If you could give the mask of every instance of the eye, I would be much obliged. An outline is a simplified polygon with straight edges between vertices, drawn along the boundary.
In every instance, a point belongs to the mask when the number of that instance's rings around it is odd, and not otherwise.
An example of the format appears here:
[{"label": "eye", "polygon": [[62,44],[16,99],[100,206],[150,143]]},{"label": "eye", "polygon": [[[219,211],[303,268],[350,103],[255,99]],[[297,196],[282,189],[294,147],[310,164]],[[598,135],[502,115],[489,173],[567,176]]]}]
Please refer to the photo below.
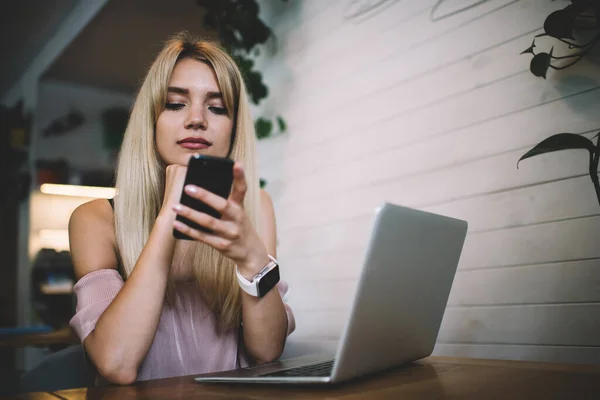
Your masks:
[{"label": "eye", "polygon": [[184,104],[178,103],[167,103],[165,106],[166,109],[176,111],[182,109],[184,106]]},{"label": "eye", "polygon": [[223,107],[210,106],[209,109],[209,110],[215,114],[219,115],[223,115],[227,114],[227,109]]}]

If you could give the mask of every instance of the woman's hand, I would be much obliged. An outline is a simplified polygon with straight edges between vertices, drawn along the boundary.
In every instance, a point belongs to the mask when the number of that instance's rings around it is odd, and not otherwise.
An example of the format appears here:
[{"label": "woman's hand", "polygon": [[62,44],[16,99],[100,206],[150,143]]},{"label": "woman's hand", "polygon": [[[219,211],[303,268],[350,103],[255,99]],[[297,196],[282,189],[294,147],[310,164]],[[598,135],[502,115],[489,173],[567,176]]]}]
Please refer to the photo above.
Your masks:
[{"label": "woman's hand", "polygon": [[176,214],[173,211],[173,206],[179,204],[187,170],[187,166],[177,165],[169,165],[166,169],[165,189],[162,207],[159,214],[167,216],[170,221],[175,221]]},{"label": "woman's hand", "polygon": [[194,229],[185,224],[178,221],[173,222],[174,228],[194,239],[211,246],[236,263],[241,274],[250,280],[269,262],[266,248],[257,232],[251,223],[242,206],[247,188],[243,168],[239,163],[235,163],[233,171],[233,181],[231,193],[228,199],[223,198],[197,186],[188,185],[184,188],[188,195],[205,203],[216,210],[221,214],[221,219],[218,219],[180,204],[173,205],[173,210],[178,214],[212,231],[212,233],[208,233]]}]

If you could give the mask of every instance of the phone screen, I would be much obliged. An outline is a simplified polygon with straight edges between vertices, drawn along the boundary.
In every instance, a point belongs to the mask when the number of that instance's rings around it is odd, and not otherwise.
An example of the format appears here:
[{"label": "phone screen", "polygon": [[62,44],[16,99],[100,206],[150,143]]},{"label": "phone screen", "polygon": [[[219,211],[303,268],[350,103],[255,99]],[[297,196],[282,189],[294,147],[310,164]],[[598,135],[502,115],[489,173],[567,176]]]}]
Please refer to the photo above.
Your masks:
[{"label": "phone screen", "polygon": [[[233,179],[233,168],[234,162],[232,159],[202,155],[195,155],[189,160],[184,186],[190,184],[201,187],[224,198],[228,198],[230,193]],[[208,214],[216,218],[220,218],[221,214],[217,211],[203,202],[193,198],[183,191],[181,197],[180,203],[195,210]],[[176,219],[186,224],[195,229],[206,232],[213,232],[210,230],[198,225],[184,217],[178,215]],[[191,238],[176,230],[172,232],[177,239],[184,239],[191,240]]]}]

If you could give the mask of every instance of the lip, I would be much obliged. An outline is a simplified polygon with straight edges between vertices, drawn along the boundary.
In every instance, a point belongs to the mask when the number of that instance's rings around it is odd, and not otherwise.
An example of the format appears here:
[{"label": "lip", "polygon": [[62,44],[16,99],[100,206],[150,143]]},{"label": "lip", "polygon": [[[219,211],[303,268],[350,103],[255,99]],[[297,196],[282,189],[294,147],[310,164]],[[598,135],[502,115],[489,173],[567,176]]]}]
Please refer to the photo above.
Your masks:
[{"label": "lip", "polygon": [[211,146],[212,143],[201,137],[188,137],[178,141],[177,144],[184,148],[189,149],[196,150],[201,149],[205,149]]}]

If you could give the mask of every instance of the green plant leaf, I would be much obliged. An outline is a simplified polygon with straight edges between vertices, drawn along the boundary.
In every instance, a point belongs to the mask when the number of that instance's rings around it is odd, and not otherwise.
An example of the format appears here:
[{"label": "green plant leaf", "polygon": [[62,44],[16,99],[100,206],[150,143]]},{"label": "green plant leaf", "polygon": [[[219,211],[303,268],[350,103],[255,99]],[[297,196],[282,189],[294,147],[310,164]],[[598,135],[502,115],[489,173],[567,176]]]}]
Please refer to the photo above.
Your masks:
[{"label": "green plant leaf", "polygon": [[[258,57],[261,53],[259,45],[266,43],[269,38],[274,38],[274,34],[270,27],[260,19],[260,2],[256,0],[196,0],[197,4],[204,9],[204,24],[215,31],[219,38],[221,46],[233,57],[241,72],[246,85],[249,98],[252,103],[259,105],[260,101],[269,96],[269,91],[264,81],[261,72],[254,69],[254,62],[249,56]],[[257,136],[260,138],[269,136],[273,128],[273,123],[264,119],[260,119],[255,122]],[[282,133],[286,128],[284,121],[276,120]]]},{"label": "green plant leaf", "polygon": [[285,122],[281,116],[277,116],[276,120],[277,120],[279,131],[282,133],[286,131],[287,127],[286,123]]},{"label": "green plant leaf", "polygon": [[577,11],[571,6],[567,6],[565,9],[556,11],[548,15],[544,23],[544,31],[549,35],[556,38],[569,39],[574,39],[573,30],[575,19],[577,15]]},{"label": "green plant leaf", "polygon": [[267,186],[267,181],[263,178],[259,178],[259,180],[260,188],[262,189]]},{"label": "green plant leaf", "polygon": [[260,139],[270,136],[272,129],[273,125],[271,121],[263,118],[258,118],[255,122],[255,129],[257,138]]},{"label": "green plant leaf", "polygon": [[593,142],[585,137],[577,134],[567,133],[561,133],[549,137],[538,144],[522,156],[517,163],[517,170],[520,161],[542,154],[564,150],[573,149],[585,149],[589,151],[591,157],[597,149]]},{"label": "green plant leaf", "polygon": [[530,65],[530,70],[533,75],[546,79],[547,71],[550,65],[552,58],[552,49],[549,54],[547,53],[539,53],[534,56],[531,60]]},{"label": "green plant leaf", "polygon": [[535,39],[533,39],[533,41],[530,47],[520,53],[520,55],[528,53],[535,55],[534,51],[535,45]]}]

